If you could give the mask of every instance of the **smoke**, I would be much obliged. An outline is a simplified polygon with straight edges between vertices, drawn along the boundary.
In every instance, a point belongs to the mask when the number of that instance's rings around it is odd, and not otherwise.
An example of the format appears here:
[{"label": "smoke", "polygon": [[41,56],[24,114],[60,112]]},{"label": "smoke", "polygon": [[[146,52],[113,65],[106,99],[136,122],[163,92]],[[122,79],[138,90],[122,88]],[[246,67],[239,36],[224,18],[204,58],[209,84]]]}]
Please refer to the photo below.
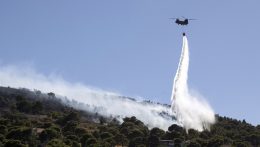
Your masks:
[{"label": "smoke", "polygon": [[189,91],[187,82],[188,78],[189,56],[189,52],[188,41],[186,36],[183,36],[183,40],[182,51],[177,71],[176,75],[175,75],[173,87],[171,99],[172,101],[172,110],[176,113],[177,121],[183,125],[186,129],[186,130],[191,129],[195,129],[199,131],[203,131],[205,129],[210,129],[210,125],[214,123],[215,119],[214,112],[207,102],[200,96],[194,94]]},{"label": "smoke", "polygon": [[36,89],[46,93],[53,92],[60,98],[64,99],[65,95],[69,100],[76,101],[82,105],[73,105],[70,103],[71,106],[77,109],[85,110],[91,112],[96,112],[104,116],[111,117],[117,117],[121,122],[124,117],[129,117],[134,116],[143,122],[151,128],[154,127],[158,127],[167,130],[168,127],[173,124],[176,123],[175,118],[172,114],[171,108],[166,106],[153,103],[135,101],[128,98],[124,98],[119,94],[114,92],[110,92],[84,85],[80,83],[71,83],[64,80],[59,76],[53,74],[48,76],[38,73],[33,69],[28,67],[24,67],[20,68],[16,66],[12,66],[0,66],[0,86],[8,86],[16,88],[26,88],[32,90]]}]

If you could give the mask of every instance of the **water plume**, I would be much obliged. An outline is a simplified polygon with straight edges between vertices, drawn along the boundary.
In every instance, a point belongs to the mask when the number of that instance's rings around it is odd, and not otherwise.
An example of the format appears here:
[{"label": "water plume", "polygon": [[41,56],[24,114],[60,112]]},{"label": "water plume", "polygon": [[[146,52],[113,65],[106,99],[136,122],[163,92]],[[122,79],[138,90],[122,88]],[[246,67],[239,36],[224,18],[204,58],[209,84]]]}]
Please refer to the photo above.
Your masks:
[{"label": "water plume", "polygon": [[187,37],[184,34],[183,38],[182,51],[177,71],[174,80],[172,94],[171,98],[172,104],[172,110],[176,113],[177,121],[184,126],[186,130],[190,129],[194,129],[199,131],[203,131],[205,129],[209,130],[210,129],[210,125],[214,123],[215,121],[215,117],[214,112],[208,103],[200,96],[191,93],[188,87],[188,83],[187,82],[188,78],[189,58],[189,50]]},{"label": "water plume", "polygon": [[[175,117],[172,114],[171,108],[168,106],[160,104],[142,101],[137,101],[132,99],[128,97],[124,97],[120,94],[116,92],[112,92],[103,90],[96,88],[91,87],[80,83],[73,83],[65,81],[62,77],[54,74],[47,76],[43,74],[36,72],[33,68],[22,66],[22,67],[10,65],[5,66],[0,66],[0,86],[9,86],[15,88],[26,88],[32,90],[36,89],[41,91],[44,93],[54,92],[57,97],[63,99],[63,102],[77,109],[84,110],[90,112],[97,113],[103,116],[117,118],[121,123],[124,117],[129,117],[134,116],[141,121],[150,128],[157,127],[162,129],[167,130],[170,125],[176,123]],[[68,104],[67,99],[74,102]]]}]

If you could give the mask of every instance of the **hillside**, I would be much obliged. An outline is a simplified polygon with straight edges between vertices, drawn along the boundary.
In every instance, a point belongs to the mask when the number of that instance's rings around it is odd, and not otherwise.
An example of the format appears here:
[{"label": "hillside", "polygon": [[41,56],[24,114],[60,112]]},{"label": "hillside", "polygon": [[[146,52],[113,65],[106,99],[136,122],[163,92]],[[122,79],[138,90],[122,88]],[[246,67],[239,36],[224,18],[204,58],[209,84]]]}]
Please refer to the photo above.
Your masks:
[{"label": "hillside", "polygon": [[[32,91],[25,89],[15,89],[7,87],[0,87],[0,147],[41,147],[45,146],[50,147],[77,147],[102,146],[106,147],[117,146],[124,146],[137,147],[148,146],[152,147],[161,146],[173,146],[204,147],[232,146],[237,147],[260,147],[260,126],[254,126],[246,122],[226,117],[216,115],[218,122],[211,127],[211,131],[206,131],[200,132],[191,129],[187,132],[181,127],[175,124],[168,126],[168,132],[158,128],[150,128],[134,116],[130,117],[125,117],[121,123],[116,117],[105,117],[96,112],[76,110],[69,105],[65,105],[63,100],[56,97],[54,93],[42,93],[38,90]],[[160,114],[164,117],[170,117],[168,113],[163,112]],[[66,100],[71,104],[78,104],[75,102]]]}]

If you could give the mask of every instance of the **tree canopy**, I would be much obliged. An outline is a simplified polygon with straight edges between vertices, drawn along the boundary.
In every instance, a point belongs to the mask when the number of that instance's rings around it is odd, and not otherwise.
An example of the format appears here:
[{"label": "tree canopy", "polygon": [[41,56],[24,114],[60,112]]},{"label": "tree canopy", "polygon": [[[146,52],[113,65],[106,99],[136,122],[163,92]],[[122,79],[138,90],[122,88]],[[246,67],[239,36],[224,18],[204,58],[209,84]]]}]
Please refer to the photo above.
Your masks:
[{"label": "tree canopy", "polygon": [[144,123],[134,116],[124,118],[122,123],[113,119],[102,116],[89,112],[77,110],[62,104],[56,97],[54,93],[45,94],[38,91],[34,93],[30,91],[22,89],[14,89],[0,87],[0,147],[33,147],[37,146],[56,147],[87,147],[91,146],[95,147],[102,146],[109,147],[118,145],[118,146],[141,147],[143,146],[156,147],[167,144],[173,144],[176,146],[199,147],[212,147],[223,146],[246,147],[256,147],[260,146],[260,126],[254,126],[243,120],[242,121],[222,116],[216,115],[217,123],[212,126],[210,131],[205,130],[201,132],[191,129],[187,131],[180,126],[173,124],[165,131],[159,128],[149,128]]}]

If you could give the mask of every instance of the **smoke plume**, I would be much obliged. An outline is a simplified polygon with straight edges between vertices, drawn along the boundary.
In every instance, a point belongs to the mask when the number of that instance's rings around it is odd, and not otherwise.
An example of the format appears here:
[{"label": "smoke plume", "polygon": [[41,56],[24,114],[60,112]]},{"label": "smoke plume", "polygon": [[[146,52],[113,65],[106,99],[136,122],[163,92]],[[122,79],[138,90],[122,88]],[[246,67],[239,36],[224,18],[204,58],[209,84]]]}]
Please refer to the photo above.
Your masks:
[{"label": "smoke plume", "polygon": [[104,116],[111,117],[116,117],[120,122],[125,117],[129,117],[134,116],[143,122],[151,128],[154,127],[158,127],[167,130],[168,127],[173,124],[176,123],[175,118],[172,114],[171,108],[168,106],[145,102],[139,102],[128,98],[124,98],[121,94],[106,91],[95,88],[90,87],[79,83],[71,83],[64,80],[60,77],[55,75],[46,76],[37,72],[31,68],[25,67],[20,68],[16,66],[0,66],[0,86],[8,86],[16,88],[26,88],[32,90],[36,89],[46,93],[50,92],[54,92],[57,97],[62,98],[66,97],[68,100],[79,102],[75,104],[70,103],[71,106],[77,109],[84,110],[91,112],[97,113]]},{"label": "smoke plume", "polygon": [[188,41],[186,36],[183,36],[183,40],[182,51],[177,71],[175,76],[174,81],[171,99],[172,103],[172,110],[176,113],[177,121],[181,124],[187,129],[185,130],[192,129],[190,128],[195,129],[199,131],[201,131],[205,129],[210,129],[210,125],[214,123],[215,119],[214,112],[207,102],[202,98],[191,93],[189,90],[187,82],[188,78],[189,56],[189,52]]}]

